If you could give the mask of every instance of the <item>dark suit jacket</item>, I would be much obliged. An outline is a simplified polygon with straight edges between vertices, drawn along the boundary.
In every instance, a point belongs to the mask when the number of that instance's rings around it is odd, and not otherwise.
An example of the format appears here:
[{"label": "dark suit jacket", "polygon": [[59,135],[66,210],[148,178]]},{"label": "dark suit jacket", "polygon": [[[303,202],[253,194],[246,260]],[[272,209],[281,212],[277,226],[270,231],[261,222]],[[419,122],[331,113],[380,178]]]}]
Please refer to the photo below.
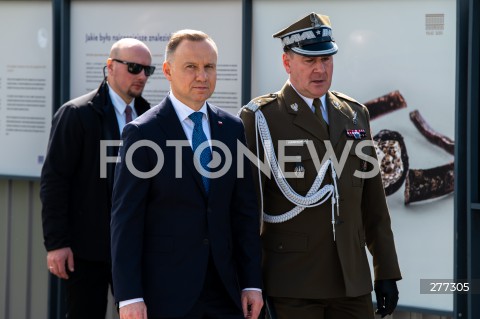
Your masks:
[{"label": "dark suit jacket", "polygon": [[[76,257],[92,260],[105,261],[110,260],[110,242],[109,232],[111,201],[111,191],[113,183],[113,174],[114,164],[109,164],[107,179],[100,177],[100,140],[120,140],[120,135],[116,115],[108,93],[108,86],[104,81],[98,89],[65,103],[56,113],[53,119],[46,159],[42,169],[40,195],[42,203],[42,211],[44,242],[47,251],[70,246]],[[137,114],[142,114],[150,107],[149,103],[142,98],[136,98],[135,105]],[[109,156],[116,156],[115,147],[109,147],[108,152]]]},{"label": "dark suit jacket", "polygon": [[[401,279],[386,200],[380,174],[368,179],[352,176],[356,170],[360,172],[366,163],[354,152],[359,141],[347,136],[347,130],[364,129],[366,134],[362,140],[372,140],[368,111],[364,106],[343,94],[328,92],[326,97],[329,117],[329,132],[325,129],[306,103],[287,82],[280,92],[255,99],[267,121],[277,156],[278,141],[309,141],[304,143],[288,143],[297,146],[285,147],[285,156],[301,156],[301,163],[289,162],[285,163],[285,171],[292,172],[299,163],[305,169],[303,178],[287,178],[294,191],[304,196],[312,185],[317,173],[314,160],[322,161],[327,149],[323,141],[329,140],[338,160],[345,156],[346,161],[338,181],[340,204],[336,227],[336,241],[333,240],[330,200],[319,206],[308,208],[292,219],[278,224],[264,223],[262,235],[264,254],[263,264],[265,283],[265,293],[269,296],[314,299],[361,296],[372,291],[372,284],[365,246],[369,249],[373,256],[375,279]],[[262,180],[264,211],[272,215],[284,214],[295,206],[284,197],[273,178]],[[245,127],[249,148],[256,154],[255,120],[253,111],[244,109],[241,114]],[[374,148],[364,148],[362,152],[376,159]],[[349,152],[342,153],[349,139],[353,143]],[[308,146],[312,144],[316,152],[311,155]],[[324,182],[332,183],[331,177],[328,173]]]},{"label": "dark suit jacket", "polygon": [[[221,279],[235,303],[240,307],[240,289],[251,287],[261,288],[261,250],[259,234],[259,219],[256,195],[254,190],[249,161],[245,161],[239,170],[245,170],[244,178],[237,178],[237,143],[245,143],[244,130],[241,120],[208,103],[208,114],[212,139],[222,142],[230,150],[232,157],[231,169],[219,178],[211,179],[209,195],[205,192],[200,175],[194,167],[193,152],[169,97],[124,128],[124,144],[120,152],[122,162],[117,165],[114,185],[111,227],[113,280],[116,302],[141,297],[145,300],[149,316],[175,317],[185,315],[197,300],[201,292],[210,254]],[[161,161],[163,165],[160,171],[150,178],[139,178],[133,175],[125,159],[128,150],[134,143],[147,140],[157,145],[164,157]],[[131,157],[134,168],[142,172],[151,172],[158,163],[157,150],[150,146],[138,147]],[[168,145],[173,141],[183,141],[186,146],[179,149]]]}]

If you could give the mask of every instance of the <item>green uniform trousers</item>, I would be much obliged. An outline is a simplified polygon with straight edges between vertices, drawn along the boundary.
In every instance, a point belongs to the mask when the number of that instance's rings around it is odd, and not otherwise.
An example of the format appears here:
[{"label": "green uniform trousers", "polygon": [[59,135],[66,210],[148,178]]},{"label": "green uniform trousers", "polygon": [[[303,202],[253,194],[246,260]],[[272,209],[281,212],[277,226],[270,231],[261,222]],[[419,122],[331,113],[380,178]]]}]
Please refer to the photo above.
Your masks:
[{"label": "green uniform trousers", "polygon": [[277,297],[268,297],[269,308],[272,313],[271,319],[359,319],[374,319],[374,313],[371,294],[367,294],[359,297],[349,297],[325,299],[301,299]]}]

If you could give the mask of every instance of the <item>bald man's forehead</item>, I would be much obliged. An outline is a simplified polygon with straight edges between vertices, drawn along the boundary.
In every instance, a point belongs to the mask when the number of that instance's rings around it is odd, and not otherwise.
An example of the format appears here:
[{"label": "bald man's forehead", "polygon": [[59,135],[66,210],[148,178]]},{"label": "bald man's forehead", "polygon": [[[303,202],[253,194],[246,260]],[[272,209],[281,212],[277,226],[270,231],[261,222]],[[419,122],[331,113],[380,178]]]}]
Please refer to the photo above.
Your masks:
[{"label": "bald man's forehead", "polygon": [[134,52],[135,51],[140,52],[145,51],[149,53],[150,55],[150,51],[148,47],[142,42],[138,40],[130,38],[125,38],[120,40],[113,44],[113,45],[110,52],[110,58],[118,58],[118,56],[122,54],[122,52],[126,51],[130,51]]}]

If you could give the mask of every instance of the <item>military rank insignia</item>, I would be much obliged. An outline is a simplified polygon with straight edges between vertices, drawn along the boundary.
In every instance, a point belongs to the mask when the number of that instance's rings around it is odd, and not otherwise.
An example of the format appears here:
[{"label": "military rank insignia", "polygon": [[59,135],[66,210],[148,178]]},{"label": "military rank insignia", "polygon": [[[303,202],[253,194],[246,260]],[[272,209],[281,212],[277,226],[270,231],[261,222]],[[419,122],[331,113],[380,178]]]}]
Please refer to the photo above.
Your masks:
[{"label": "military rank insignia", "polygon": [[347,129],[346,131],[346,135],[350,138],[357,139],[361,139],[365,137],[366,135],[366,133],[364,129],[352,129],[354,130]]},{"label": "military rank insignia", "polygon": [[367,172],[368,168],[368,164],[367,161],[363,160],[361,162],[360,168],[362,172]]},{"label": "military rank insignia", "polygon": [[304,177],[305,169],[301,162],[297,162],[295,165],[294,173],[297,178],[302,178]]}]

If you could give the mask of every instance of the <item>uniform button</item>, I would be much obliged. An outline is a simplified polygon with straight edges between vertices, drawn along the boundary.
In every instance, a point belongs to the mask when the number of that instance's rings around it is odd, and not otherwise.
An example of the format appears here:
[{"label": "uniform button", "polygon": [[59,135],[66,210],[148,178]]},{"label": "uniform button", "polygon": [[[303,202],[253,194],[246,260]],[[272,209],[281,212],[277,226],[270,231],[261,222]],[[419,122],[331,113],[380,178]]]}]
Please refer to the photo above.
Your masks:
[{"label": "uniform button", "polygon": [[276,247],[280,250],[284,250],[282,249],[284,248],[282,243],[281,243]]},{"label": "uniform button", "polygon": [[209,244],[209,240],[210,239],[207,238],[203,239],[203,243],[204,245],[208,245]]}]

